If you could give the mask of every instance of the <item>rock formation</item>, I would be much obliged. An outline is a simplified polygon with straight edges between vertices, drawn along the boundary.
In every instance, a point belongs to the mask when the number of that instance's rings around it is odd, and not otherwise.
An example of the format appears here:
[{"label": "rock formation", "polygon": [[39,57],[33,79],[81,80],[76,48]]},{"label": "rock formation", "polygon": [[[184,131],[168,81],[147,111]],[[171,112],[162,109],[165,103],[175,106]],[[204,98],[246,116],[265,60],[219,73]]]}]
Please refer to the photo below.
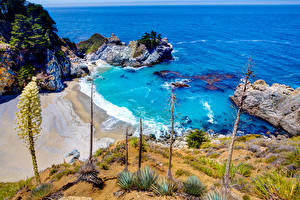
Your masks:
[{"label": "rock formation", "polygon": [[[243,110],[252,115],[260,118],[270,123],[276,127],[280,127],[287,132],[292,135],[300,135],[300,88],[294,89],[288,86],[275,83],[270,87],[264,80],[258,80],[248,86],[247,87],[246,98],[244,103]],[[241,83],[236,89],[233,96],[231,96],[231,100],[236,104],[238,104],[242,93],[242,89],[243,85]]]},{"label": "rock formation", "polygon": [[112,65],[126,67],[128,66],[133,67],[150,66],[164,61],[165,60],[171,60],[172,58],[171,53],[173,49],[172,45],[169,43],[167,38],[162,39],[158,41],[158,43],[155,47],[151,48],[147,48],[144,44],[142,44],[137,41],[131,41],[128,46],[121,42],[119,38],[113,34],[108,38],[104,42],[95,53],[88,54],[86,57],[89,61],[95,61],[101,59]]}]

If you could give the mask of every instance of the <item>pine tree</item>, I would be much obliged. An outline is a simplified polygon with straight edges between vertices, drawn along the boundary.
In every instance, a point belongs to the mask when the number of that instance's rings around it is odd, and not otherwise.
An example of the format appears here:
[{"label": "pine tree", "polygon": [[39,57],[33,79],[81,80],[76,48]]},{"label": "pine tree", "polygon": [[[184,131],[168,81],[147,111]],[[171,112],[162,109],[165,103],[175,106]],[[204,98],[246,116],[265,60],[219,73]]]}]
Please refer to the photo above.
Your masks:
[{"label": "pine tree", "polygon": [[16,114],[17,118],[16,122],[17,126],[18,135],[24,142],[29,150],[32,157],[32,161],[34,173],[36,181],[39,185],[40,179],[38,171],[38,167],[36,158],[35,147],[35,143],[37,139],[41,132],[41,126],[42,120],[41,111],[41,107],[39,95],[39,91],[37,85],[35,76],[33,77],[31,82],[25,87],[20,96],[19,101],[17,107],[19,108],[19,112]]}]

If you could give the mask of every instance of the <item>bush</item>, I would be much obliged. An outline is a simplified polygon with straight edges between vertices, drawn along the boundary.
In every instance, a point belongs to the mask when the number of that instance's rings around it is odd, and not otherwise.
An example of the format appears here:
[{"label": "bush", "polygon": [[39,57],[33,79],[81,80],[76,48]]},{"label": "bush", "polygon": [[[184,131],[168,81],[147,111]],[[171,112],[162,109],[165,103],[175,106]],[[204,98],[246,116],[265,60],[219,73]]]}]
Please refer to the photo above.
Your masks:
[{"label": "bush", "polygon": [[210,140],[208,139],[207,134],[207,133],[202,130],[195,129],[195,130],[191,132],[191,133],[187,135],[186,140],[186,141],[188,145],[188,147],[195,148],[200,148],[201,144]]},{"label": "bush", "polygon": [[21,189],[26,187],[30,187],[31,186],[30,183],[32,179],[28,179],[26,180],[22,180],[18,182],[14,183],[1,183],[0,181],[0,199],[4,199],[8,198],[8,199],[12,197]]},{"label": "bush", "polygon": [[[134,148],[138,148],[139,146],[139,138],[135,137],[134,137],[130,139],[130,143]],[[142,151],[145,152],[147,151],[147,143],[143,138],[142,140]]]},{"label": "bush", "polygon": [[300,199],[300,184],[299,180],[296,179],[298,178],[289,178],[285,176],[284,176],[279,172],[274,172],[272,173],[267,173],[256,177],[253,181],[255,189],[255,191],[259,196],[260,198],[267,199],[272,198],[270,197],[277,199],[283,199],[296,200]]},{"label": "bush", "polygon": [[248,164],[242,164],[244,163],[240,164],[237,168],[238,173],[245,177],[250,177],[251,173],[251,171],[253,168],[254,167]]},{"label": "bush", "polygon": [[158,177],[158,176],[155,171],[146,166],[144,169],[138,172],[136,172],[135,176],[135,180],[134,182],[137,189],[145,191],[150,189],[151,185],[155,183]]},{"label": "bush", "polygon": [[50,184],[42,184],[31,191],[30,198],[32,200],[39,200],[43,198],[44,197],[48,196],[50,194],[52,187],[52,185]]},{"label": "bush", "polygon": [[175,175],[178,177],[183,175],[188,176],[192,175],[191,174],[190,172],[183,169],[178,169],[177,171],[176,169]]},{"label": "bush", "polygon": [[74,174],[75,172],[75,171],[70,169],[66,169],[64,170],[63,170],[59,172],[54,175],[53,179],[60,180],[63,176],[67,176],[71,174]]},{"label": "bush", "polygon": [[172,196],[177,190],[177,186],[175,182],[170,181],[166,179],[163,179],[159,181],[152,185],[151,187],[154,193],[158,194],[156,195],[160,195],[164,196],[166,195],[168,196]]},{"label": "bush", "polygon": [[250,200],[250,197],[247,195],[243,195],[242,198],[244,200]]},{"label": "bush", "polygon": [[133,188],[134,184],[134,179],[133,174],[127,171],[124,171],[120,173],[117,178],[117,183],[121,188],[121,189],[125,190],[129,190]]},{"label": "bush", "polygon": [[109,166],[105,163],[99,163],[98,165],[100,169],[107,170],[109,169]]},{"label": "bush", "polygon": [[100,156],[105,152],[103,148],[99,148],[95,153],[93,156],[94,158],[95,156],[95,158]]},{"label": "bush", "polygon": [[205,190],[205,186],[202,183],[198,178],[199,177],[194,176],[190,176],[183,184],[183,191],[188,194],[193,196],[200,197],[204,194]]},{"label": "bush", "polygon": [[49,175],[51,176],[59,171],[57,170],[59,169],[54,168],[50,170]]}]

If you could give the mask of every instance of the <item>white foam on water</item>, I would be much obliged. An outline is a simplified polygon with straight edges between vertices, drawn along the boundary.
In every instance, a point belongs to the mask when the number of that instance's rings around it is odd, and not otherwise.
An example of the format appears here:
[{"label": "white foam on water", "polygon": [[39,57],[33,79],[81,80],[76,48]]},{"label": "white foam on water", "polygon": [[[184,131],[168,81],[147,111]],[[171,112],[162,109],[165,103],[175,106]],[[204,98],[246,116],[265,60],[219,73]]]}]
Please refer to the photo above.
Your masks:
[{"label": "white foam on water", "polygon": [[[120,107],[116,105],[113,104],[105,99],[102,95],[95,91],[94,92],[94,103],[99,107],[105,111],[106,111],[107,114],[132,125],[134,125],[138,122],[137,121],[135,117],[132,113],[133,112],[129,111],[126,107]],[[90,83],[85,79],[81,79],[79,82],[81,92],[85,94],[90,97],[91,89],[91,83]]]},{"label": "white foam on water", "polygon": [[[135,116],[128,108],[118,106],[112,103],[107,100],[100,94],[94,89],[94,102],[98,107],[102,109],[110,116],[103,124],[103,130],[112,130],[119,120],[127,123],[133,126],[135,129],[134,135],[137,136],[139,135],[139,118]],[[166,122],[166,123],[157,122],[155,119],[149,118],[145,118],[147,119],[143,119],[143,133],[147,135],[154,134],[158,138],[162,133],[170,132],[170,124]],[[80,87],[80,91],[90,97],[91,91],[91,83],[89,82],[88,77],[80,79],[79,83]],[[184,128],[180,127],[180,123],[176,123],[175,130],[178,134],[184,133]],[[93,76],[98,78],[102,76],[97,74],[97,67],[92,73],[92,77]],[[101,64],[98,68],[105,67]]]},{"label": "white foam on water", "polygon": [[203,102],[202,103],[202,104],[207,111],[208,111],[207,115],[208,119],[209,117],[208,122],[213,124],[214,122],[214,114],[212,110],[210,105],[209,105],[207,101]]}]

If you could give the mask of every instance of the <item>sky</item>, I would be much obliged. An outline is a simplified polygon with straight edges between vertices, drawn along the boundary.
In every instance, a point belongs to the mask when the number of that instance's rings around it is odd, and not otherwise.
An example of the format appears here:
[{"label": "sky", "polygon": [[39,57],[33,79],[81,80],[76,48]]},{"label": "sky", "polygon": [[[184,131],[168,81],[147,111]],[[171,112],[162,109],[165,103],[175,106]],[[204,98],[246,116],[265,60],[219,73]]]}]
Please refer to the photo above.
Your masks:
[{"label": "sky", "polygon": [[76,6],[117,6],[140,5],[255,5],[268,4],[272,5],[281,4],[279,5],[286,4],[296,4],[300,5],[300,0],[176,0],[138,0],[28,0],[31,2],[41,4],[46,7],[54,7],[65,6],[69,7]]}]

